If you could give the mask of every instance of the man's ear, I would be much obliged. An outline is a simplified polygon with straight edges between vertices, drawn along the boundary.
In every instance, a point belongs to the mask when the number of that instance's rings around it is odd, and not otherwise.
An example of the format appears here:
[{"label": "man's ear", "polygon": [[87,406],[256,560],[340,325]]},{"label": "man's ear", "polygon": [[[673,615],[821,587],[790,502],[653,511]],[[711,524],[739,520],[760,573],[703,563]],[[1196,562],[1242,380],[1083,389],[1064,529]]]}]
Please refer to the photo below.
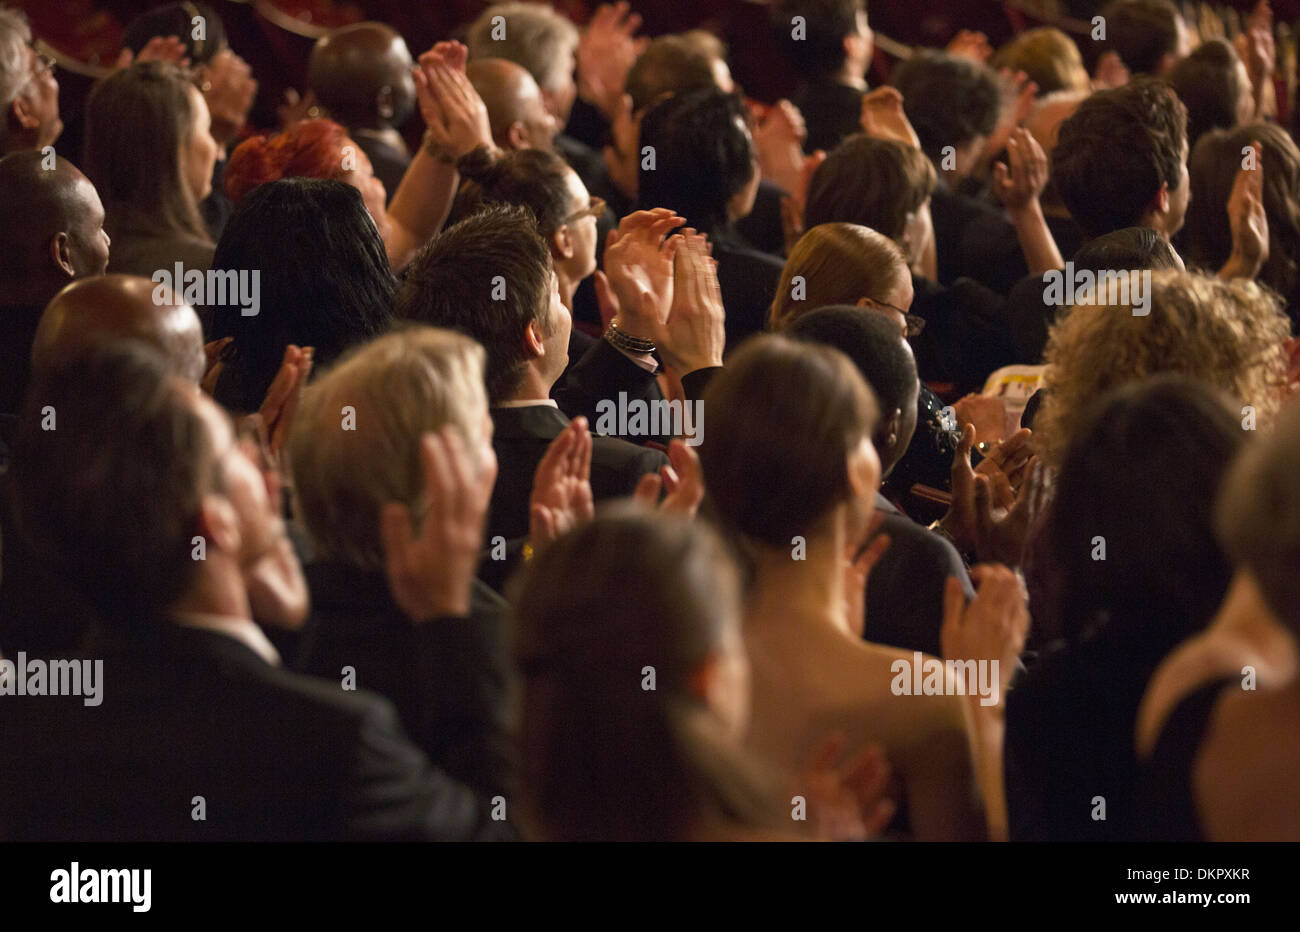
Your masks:
[{"label": "man's ear", "polygon": [[59,232],[49,241],[49,251],[51,260],[70,278],[76,278],[76,270],[72,259],[70,245],[70,236],[65,232]]},{"label": "man's ear", "polygon": [[894,408],[883,420],[881,435],[885,439],[885,443],[890,450],[898,443],[900,432],[899,428],[902,420],[902,411],[898,408]]},{"label": "man's ear", "polygon": [[516,151],[530,148],[530,141],[526,127],[520,121],[515,121],[508,126],[504,134],[506,143],[508,148]]},{"label": "man's ear", "polygon": [[553,252],[560,258],[567,260],[573,257],[575,249],[573,243],[569,226],[565,223],[553,234],[552,241]]},{"label": "man's ear", "polygon": [[40,125],[40,120],[32,105],[22,93],[12,102],[11,111],[19,126],[26,130],[34,129]]},{"label": "man's ear", "polygon": [[213,493],[204,497],[201,503],[197,523],[197,533],[202,536],[220,551],[237,555],[241,546],[241,535],[238,520],[233,505],[224,497]]},{"label": "man's ear", "polygon": [[537,358],[545,355],[545,343],[542,325],[535,317],[528,325],[524,334],[525,347],[530,358]]},{"label": "man's ear", "polygon": [[1152,202],[1151,207],[1152,212],[1162,215],[1169,211],[1170,196],[1168,182],[1162,182],[1161,186]]}]

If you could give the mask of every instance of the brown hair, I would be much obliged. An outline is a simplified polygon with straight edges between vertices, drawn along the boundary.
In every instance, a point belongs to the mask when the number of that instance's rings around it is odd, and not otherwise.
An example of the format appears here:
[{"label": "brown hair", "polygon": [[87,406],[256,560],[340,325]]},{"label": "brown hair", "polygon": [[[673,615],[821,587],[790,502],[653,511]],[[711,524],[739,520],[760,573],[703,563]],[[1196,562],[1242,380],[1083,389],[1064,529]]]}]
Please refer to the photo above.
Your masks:
[{"label": "brown hair", "polygon": [[879,415],[873,394],[852,362],[841,351],[773,335],[758,335],[745,342],[710,384],[703,402],[714,426],[700,452],[711,512],[732,534],[771,546],[789,546],[792,537],[812,531],[833,508],[849,496],[848,455],[864,438],[873,436]]},{"label": "brown hair", "polygon": [[933,192],[936,182],[935,168],[920,150],[893,140],[884,140],[858,134],[843,140],[816,170],[809,186],[804,217],[806,228],[830,222],[846,222],[868,227],[896,241],[903,237],[908,216],[920,209]]},{"label": "brown hair", "polygon": [[1111,389],[1163,372],[1181,373],[1225,391],[1236,404],[1254,406],[1263,422],[1276,410],[1278,389],[1285,383],[1285,362],[1282,345],[1291,329],[1275,298],[1255,283],[1242,280],[1226,281],[1183,271],[1155,271],[1151,273],[1150,306],[1147,316],[1135,316],[1130,305],[1074,306],[1051,330],[1044,356],[1049,390],[1035,421],[1035,436],[1049,462],[1059,463],[1089,404]]},{"label": "brown hair", "polygon": [[1061,30],[1051,27],[1039,27],[1020,33],[1000,48],[989,62],[994,69],[1009,68],[1012,72],[1023,71],[1038,87],[1038,96],[1064,90],[1085,91],[1090,90],[1090,80],[1079,49],[1073,40]]},{"label": "brown hair", "polygon": [[[530,832],[546,840],[684,840],[705,822],[720,820],[750,826],[767,821],[767,790],[760,776],[720,730],[721,723],[690,690],[691,678],[712,654],[739,647],[740,599],[736,568],[707,526],[617,506],[542,549],[512,586],[516,659],[522,677],[521,778],[525,824]],[[653,675],[655,688],[645,688],[645,677]]]},{"label": "brown hair", "polygon": [[195,199],[184,178],[180,155],[195,130],[196,114],[191,95],[197,93],[184,70],[165,62],[148,60],[115,72],[94,87],[88,100],[85,133],[85,170],[105,203],[107,219],[105,226],[112,238],[121,230],[143,228],[151,232],[191,237],[206,242],[211,242]]},{"label": "brown hair", "polygon": [[1255,578],[1270,609],[1300,638],[1300,578],[1295,569],[1300,560],[1300,404],[1292,402],[1285,408],[1268,434],[1242,451],[1228,472],[1215,507],[1215,529],[1221,544],[1237,567],[1247,569]]},{"label": "brown hair", "polygon": [[1300,282],[1300,150],[1285,129],[1271,123],[1257,122],[1233,129],[1207,132],[1197,143],[1190,159],[1191,199],[1186,213],[1185,233],[1189,263],[1211,270],[1221,266],[1231,253],[1231,231],[1225,207],[1243,160],[1242,149],[1257,139],[1261,144],[1260,166],[1263,171],[1263,202],[1268,221],[1269,255],[1256,279],[1272,288],[1290,302]]},{"label": "brown hair", "polygon": [[[849,223],[825,223],[807,230],[792,249],[783,270],[769,313],[768,328],[779,332],[804,313],[832,304],[853,304],[865,297],[881,302],[910,275],[903,251],[894,241],[869,228]],[[795,299],[795,277],[802,278],[801,298]]]}]

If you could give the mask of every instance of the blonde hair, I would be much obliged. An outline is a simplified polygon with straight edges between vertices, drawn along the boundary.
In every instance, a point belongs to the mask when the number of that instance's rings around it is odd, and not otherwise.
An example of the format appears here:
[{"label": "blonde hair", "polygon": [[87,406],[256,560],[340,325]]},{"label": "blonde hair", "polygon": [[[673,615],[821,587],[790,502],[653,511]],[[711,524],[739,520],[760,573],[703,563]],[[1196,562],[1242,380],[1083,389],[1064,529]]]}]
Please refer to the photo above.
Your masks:
[{"label": "blonde hair", "polygon": [[1051,27],[1039,27],[1020,33],[997,51],[990,62],[993,68],[1009,68],[1013,71],[1024,71],[1028,77],[1038,85],[1040,96],[1061,90],[1090,91],[1090,80],[1079,50],[1073,39],[1061,30]]},{"label": "blonde hair", "polygon": [[[881,302],[909,276],[906,258],[901,249],[893,240],[869,228],[854,223],[823,223],[808,230],[791,250],[769,311],[768,330],[781,331],[803,314],[824,306],[836,304],[854,304],[864,297]],[[802,279],[801,298],[794,298],[795,276]]]},{"label": "blonde hair", "polygon": [[295,504],[320,558],[374,570],[385,566],[378,521],[384,504],[402,503],[418,514],[421,510],[424,480],[419,449],[422,436],[450,424],[459,430],[469,451],[481,449],[488,408],[484,382],[485,353],[476,342],[458,333],[427,326],[412,326],[385,335],[349,353],[305,391],[289,439],[289,453],[295,488]]},{"label": "blonde hair", "polygon": [[1278,409],[1285,380],[1286,361],[1283,346],[1291,326],[1276,297],[1250,280],[1226,281],[1190,272],[1168,270],[1151,272],[1149,314],[1135,317],[1132,305],[1075,306],[1051,329],[1045,354],[1048,390],[1034,426],[1036,439],[1047,461],[1058,466],[1090,403],[1110,390],[1157,373],[1182,373],[1226,392],[1236,404],[1253,406],[1260,421],[1265,421]]}]

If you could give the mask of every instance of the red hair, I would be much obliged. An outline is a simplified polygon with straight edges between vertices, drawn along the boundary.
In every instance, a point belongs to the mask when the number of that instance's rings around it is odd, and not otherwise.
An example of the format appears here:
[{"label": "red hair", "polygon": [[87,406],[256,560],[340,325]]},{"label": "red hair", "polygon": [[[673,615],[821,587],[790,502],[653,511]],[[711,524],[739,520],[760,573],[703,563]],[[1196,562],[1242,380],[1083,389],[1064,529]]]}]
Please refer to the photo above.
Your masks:
[{"label": "red hair", "polygon": [[236,205],[249,191],[261,184],[279,179],[299,177],[327,179],[341,178],[345,173],[343,169],[344,148],[352,144],[345,129],[335,122],[325,119],[304,120],[275,135],[251,137],[240,144],[231,155],[225,174],[226,193]]}]

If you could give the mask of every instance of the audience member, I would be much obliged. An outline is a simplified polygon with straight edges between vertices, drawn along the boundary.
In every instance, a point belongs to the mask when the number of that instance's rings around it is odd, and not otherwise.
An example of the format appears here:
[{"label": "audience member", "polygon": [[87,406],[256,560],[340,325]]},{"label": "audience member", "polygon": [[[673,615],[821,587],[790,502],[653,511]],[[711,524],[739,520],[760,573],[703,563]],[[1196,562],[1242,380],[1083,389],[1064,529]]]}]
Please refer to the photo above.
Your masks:
[{"label": "audience member", "polygon": [[24,13],[14,8],[0,6],[0,110],[4,115],[0,123],[0,155],[27,149],[43,150],[57,140],[63,129],[59,105],[59,85],[54,73],[54,59],[34,48],[32,34]]}]

